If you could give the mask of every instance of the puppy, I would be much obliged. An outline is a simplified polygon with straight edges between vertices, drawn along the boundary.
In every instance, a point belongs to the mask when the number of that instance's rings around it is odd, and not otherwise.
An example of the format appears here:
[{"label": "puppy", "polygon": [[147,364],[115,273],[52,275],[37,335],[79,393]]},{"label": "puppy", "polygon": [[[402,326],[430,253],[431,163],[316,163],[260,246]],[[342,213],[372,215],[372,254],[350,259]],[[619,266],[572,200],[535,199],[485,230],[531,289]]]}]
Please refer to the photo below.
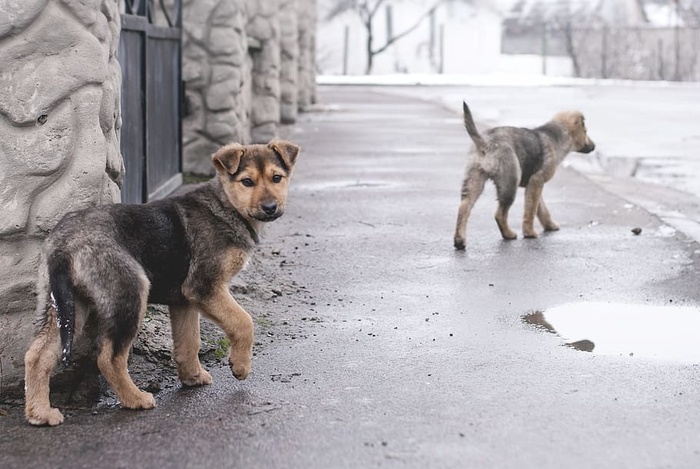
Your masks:
[{"label": "puppy", "polygon": [[142,205],[107,205],[70,213],[63,218],[45,241],[39,270],[38,297],[39,330],[25,357],[25,416],[32,425],[56,425],[63,422],[63,415],[49,403],[50,374],[61,357],[68,364],[74,337],[80,333],[88,315],[93,315],[97,323],[98,368],[118,397],[123,408],[149,409],[155,406],[154,396],[137,388],[128,374],[127,365],[129,350],[143,319],[149,302],[169,305],[175,359],[179,378],[185,387],[211,384],[211,375],[201,367],[198,357],[200,344],[199,313],[203,314],[221,327],[230,340],[229,361],[233,375],[240,380],[245,379],[250,372],[254,329],[252,318],[230,295],[228,283],[245,265],[259,237],[262,225],[281,216],[284,211],[289,182],[300,148],[291,142],[274,140],[267,145],[226,145],[211,157],[217,176],[181,195]]},{"label": "puppy", "polygon": [[569,152],[589,153],[595,149],[595,143],[588,137],[583,115],[576,111],[558,113],[547,123],[534,129],[510,127],[497,127],[486,131],[483,135],[478,132],[468,106],[463,102],[464,125],[474,144],[469,154],[470,158],[462,185],[461,198],[454,237],[454,247],[460,250],[465,249],[467,220],[476,201],[483,191],[486,180],[491,178],[496,186],[498,205],[495,218],[503,239],[511,240],[518,236],[509,226],[507,220],[509,210],[515,199],[518,186],[525,188],[525,204],[522,226],[523,236],[527,238],[538,237],[533,227],[535,214],[546,231],[559,230],[559,225],[553,221],[542,197],[543,184],[553,177],[558,166]]}]

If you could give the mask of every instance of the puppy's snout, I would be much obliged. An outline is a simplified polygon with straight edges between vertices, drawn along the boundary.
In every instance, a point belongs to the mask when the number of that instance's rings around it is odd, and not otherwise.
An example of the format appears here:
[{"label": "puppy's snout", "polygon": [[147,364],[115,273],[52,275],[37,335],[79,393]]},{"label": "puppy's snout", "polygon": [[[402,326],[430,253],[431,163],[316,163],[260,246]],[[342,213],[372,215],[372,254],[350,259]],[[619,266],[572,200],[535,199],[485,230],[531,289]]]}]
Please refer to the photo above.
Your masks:
[{"label": "puppy's snout", "polygon": [[589,153],[595,150],[595,146],[594,142],[589,140],[589,141],[586,142],[586,144],[582,150],[583,153]]},{"label": "puppy's snout", "polygon": [[273,215],[277,210],[278,207],[276,202],[267,202],[262,204],[261,203],[261,208],[265,214],[269,215]]}]

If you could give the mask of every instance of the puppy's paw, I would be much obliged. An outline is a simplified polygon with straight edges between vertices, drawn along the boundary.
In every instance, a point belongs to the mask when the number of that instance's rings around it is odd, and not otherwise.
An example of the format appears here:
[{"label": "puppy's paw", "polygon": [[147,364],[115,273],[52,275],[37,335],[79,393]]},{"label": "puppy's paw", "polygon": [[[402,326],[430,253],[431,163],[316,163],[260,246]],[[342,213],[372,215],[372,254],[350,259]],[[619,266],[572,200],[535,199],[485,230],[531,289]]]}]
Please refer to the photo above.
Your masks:
[{"label": "puppy's paw", "polygon": [[457,236],[455,236],[454,241],[454,245],[455,249],[460,250],[464,250],[466,246],[465,239]]},{"label": "puppy's paw", "polygon": [[235,352],[232,348],[229,355],[229,363],[233,376],[240,381],[246,379],[251,369],[252,354],[252,350],[247,350]]},{"label": "puppy's paw", "polygon": [[143,391],[139,391],[139,393],[133,396],[124,399],[120,398],[121,404],[123,408],[132,409],[145,409],[143,410],[151,409],[156,407],[156,403],[154,398],[152,394],[148,392]]},{"label": "puppy's paw", "polygon": [[230,367],[233,375],[236,379],[241,380],[245,380],[250,372],[251,368],[251,364],[249,360],[248,363],[238,363],[230,362]]},{"label": "puppy's paw", "polygon": [[64,417],[58,409],[54,408],[50,408],[44,411],[27,411],[26,416],[27,421],[32,425],[38,426],[42,426],[46,425],[51,426],[55,426],[63,423]]},{"label": "puppy's paw", "polygon": [[183,385],[189,387],[208,385],[212,383],[212,378],[209,372],[208,373],[205,369],[200,367],[199,372],[194,375],[186,377],[184,376],[180,376],[180,379]]},{"label": "puppy's paw", "polygon": [[559,224],[553,221],[552,221],[545,225],[544,226],[545,231],[558,231],[560,228]]},{"label": "puppy's paw", "polygon": [[510,230],[506,231],[502,231],[502,235],[503,239],[508,240],[513,240],[517,239],[517,235],[514,231]]},{"label": "puppy's paw", "polygon": [[524,231],[523,233],[523,237],[529,239],[537,238],[538,236],[537,232],[534,231],[534,230],[530,230],[528,231]]},{"label": "puppy's paw", "polygon": [[229,364],[234,377],[239,380],[244,380],[248,375],[252,366],[252,334],[251,336],[251,340],[247,341],[242,341],[229,349]]}]

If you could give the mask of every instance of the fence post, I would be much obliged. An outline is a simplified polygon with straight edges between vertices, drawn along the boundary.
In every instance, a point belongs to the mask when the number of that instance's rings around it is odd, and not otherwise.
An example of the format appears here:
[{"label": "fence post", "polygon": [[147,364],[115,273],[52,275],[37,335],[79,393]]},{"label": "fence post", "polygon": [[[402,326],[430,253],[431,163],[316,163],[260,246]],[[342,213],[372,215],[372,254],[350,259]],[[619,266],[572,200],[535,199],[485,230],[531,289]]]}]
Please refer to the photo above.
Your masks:
[{"label": "fence post", "polygon": [[608,28],[606,24],[602,29],[601,46],[601,78],[608,78],[607,64],[608,52]]},{"label": "fence post", "polygon": [[440,55],[439,68],[439,74],[443,74],[444,72],[444,24],[440,24],[439,31],[439,51]]},{"label": "fence post", "polygon": [[343,56],[343,75],[347,75],[348,71],[348,65],[349,43],[349,26],[346,25],[344,28],[344,33]]},{"label": "fence post", "polygon": [[435,10],[431,10],[429,17],[429,59],[432,66],[434,66],[435,62],[436,32],[436,25]]},{"label": "fence post", "polygon": [[664,80],[665,75],[664,71],[665,67],[664,68],[663,47],[663,41],[660,37],[657,42],[657,75],[658,73],[657,79]]},{"label": "fence post", "polygon": [[542,66],[542,74],[547,76],[547,57],[548,51],[547,24],[543,22],[542,24],[541,39],[541,44]]},{"label": "fence post", "polygon": [[386,5],[386,42],[389,42],[393,37],[393,25],[392,10],[392,6],[390,5]]},{"label": "fence post", "polygon": [[676,81],[681,81],[680,68],[680,5],[679,1],[675,0],[676,11],[676,15],[674,31],[674,40],[675,56],[674,79]]}]

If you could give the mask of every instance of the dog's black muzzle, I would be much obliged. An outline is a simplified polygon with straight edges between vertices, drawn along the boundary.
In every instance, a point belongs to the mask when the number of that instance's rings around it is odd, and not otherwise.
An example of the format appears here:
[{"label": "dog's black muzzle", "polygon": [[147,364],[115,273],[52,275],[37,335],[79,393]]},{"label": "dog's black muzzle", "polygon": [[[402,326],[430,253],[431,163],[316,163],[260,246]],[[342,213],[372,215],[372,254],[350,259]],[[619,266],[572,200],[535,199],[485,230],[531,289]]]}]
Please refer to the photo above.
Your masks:
[{"label": "dog's black muzzle", "polygon": [[586,154],[592,152],[594,149],[595,151],[595,145],[593,142],[589,142],[591,143],[588,143],[583,147],[581,149],[577,150],[578,152]]},{"label": "dog's black muzzle", "polygon": [[271,202],[267,202],[261,203],[257,210],[253,213],[251,213],[251,217],[259,221],[267,222],[272,221],[280,217],[284,211],[282,206],[281,208],[275,200]]}]

